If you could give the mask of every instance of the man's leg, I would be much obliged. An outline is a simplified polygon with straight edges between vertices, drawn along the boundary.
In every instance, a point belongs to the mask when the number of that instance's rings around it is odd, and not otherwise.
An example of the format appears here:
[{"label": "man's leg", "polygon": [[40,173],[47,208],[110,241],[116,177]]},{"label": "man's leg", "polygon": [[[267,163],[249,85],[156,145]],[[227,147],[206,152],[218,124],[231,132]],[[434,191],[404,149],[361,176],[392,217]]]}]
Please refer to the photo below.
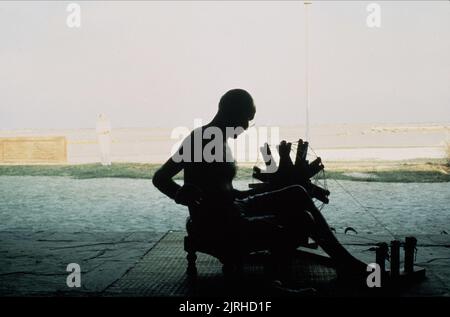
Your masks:
[{"label": "man's leg", "polygon": [[354,273],[361,273],[365,274],[367,269],[367,264],[357,259],[347,251],[332,232],[326,220],[318,208],[314,204],[314,203],[304,188],[300,186],[296,186],[290,190],[294,192],[291,195],[301,202],[306,210],[311,214],[313,221],[314,227],[311,231],[311,236],[320,246],[335,262],[339,270],[342,271]]},{"label": "man's leg", "polygon": [[[291,224],[299,221],[299,227],[314,239],[321,247],[335,262],[339,270],[360,273],[366,273],[367,265],[354,257],[344,248],[334,235],[320,211],[314,204],[309,195],[304,188],[298,185],[293,185],[277,190],[252,196],[248,200],[249,211],[254,214],[271,212],[276,214],[284,222]],[[308,210],[310,216],[305,216],[305,210]]]},{"label": "man's leg", "polygon": [[271,254],[265,264],[265,271],[268,285],[272,292],[276,295],[310,296],[315,294],[315,289],[309,288],[291,288],[285,286],[291,281],[290,270],[293,252],[296,250],[297,245],[292,243],[292,235],[284,228],[280,226],[279,221],[276,216],[271,216],[249,217],[242,218],[245,224],[242,228],[241,236],[249,250],[263,250],[268,249]]}]

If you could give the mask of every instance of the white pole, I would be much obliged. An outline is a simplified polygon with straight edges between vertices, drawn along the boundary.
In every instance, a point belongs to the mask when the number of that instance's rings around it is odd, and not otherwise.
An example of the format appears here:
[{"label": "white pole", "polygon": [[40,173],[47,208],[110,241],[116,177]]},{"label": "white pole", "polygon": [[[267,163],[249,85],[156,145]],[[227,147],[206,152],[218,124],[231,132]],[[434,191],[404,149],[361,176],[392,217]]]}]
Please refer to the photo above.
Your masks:
[{"label": "white pole", "polygon": [[306,107],[306,129],[305,138],[308,142],[309,140],[309,132],[310,126],[309,117],[310,109],[309,86],[309,71],[308,46],[309,42],[308,29],[308,8],[311,3],[312,2],[304,2],[305,14],[305,85]]}]

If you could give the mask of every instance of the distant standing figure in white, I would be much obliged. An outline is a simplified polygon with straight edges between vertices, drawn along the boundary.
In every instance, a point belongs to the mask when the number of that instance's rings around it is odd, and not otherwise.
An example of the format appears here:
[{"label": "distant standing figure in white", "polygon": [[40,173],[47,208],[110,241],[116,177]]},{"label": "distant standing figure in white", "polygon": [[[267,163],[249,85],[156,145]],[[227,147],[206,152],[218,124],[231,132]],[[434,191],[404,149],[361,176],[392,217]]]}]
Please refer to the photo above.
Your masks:
[{"label": "distant standing figure in white", "polygon": [[100,114],[97,121],[96,129],[100,151],[101,164],[105,166],[111,165],[110,153],[111,151],[111,125],[109,120],[104,114]]}]

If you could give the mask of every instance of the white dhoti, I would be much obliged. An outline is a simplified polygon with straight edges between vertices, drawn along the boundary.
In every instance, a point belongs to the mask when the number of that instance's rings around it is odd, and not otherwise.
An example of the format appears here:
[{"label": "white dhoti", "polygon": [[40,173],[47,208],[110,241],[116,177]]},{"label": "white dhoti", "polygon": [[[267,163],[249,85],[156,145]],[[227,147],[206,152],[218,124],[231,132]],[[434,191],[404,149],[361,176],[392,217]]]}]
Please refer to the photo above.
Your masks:
[{"label": "white dhoti", "polygon": [[110,156],[111,150],[111,137],[109,133],[105,134],[102,134],[98,135],[98,140],[100,151],[100,156],[101,164],[104,165],[111,165],[111,160]]},{"label": "white dhoti", "polygon": [[96,130],[98,138],[98,142],[100,151],[100,160],[102,165],[111,165],[111,160],[110,156],[111,152],[111,125],[108,119],[104,115],[100,115],[97,124]]}]

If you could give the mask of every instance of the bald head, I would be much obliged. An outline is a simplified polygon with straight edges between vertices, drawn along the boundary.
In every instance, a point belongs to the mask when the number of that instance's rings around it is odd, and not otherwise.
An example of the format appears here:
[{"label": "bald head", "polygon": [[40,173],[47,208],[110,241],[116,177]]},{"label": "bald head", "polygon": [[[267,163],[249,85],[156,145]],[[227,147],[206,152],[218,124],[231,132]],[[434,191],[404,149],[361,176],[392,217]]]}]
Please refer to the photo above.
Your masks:
[{"label": "bald head", "polygon": [[230,122],[234,122],[246,120],[252,120],[255,114],[256,110],[254,104],[253,99],[250,94],[246,91],[242,89],[232,89],[225,93],[221,98],[219,104],[219,109],[218,114],[223,118]]}]

